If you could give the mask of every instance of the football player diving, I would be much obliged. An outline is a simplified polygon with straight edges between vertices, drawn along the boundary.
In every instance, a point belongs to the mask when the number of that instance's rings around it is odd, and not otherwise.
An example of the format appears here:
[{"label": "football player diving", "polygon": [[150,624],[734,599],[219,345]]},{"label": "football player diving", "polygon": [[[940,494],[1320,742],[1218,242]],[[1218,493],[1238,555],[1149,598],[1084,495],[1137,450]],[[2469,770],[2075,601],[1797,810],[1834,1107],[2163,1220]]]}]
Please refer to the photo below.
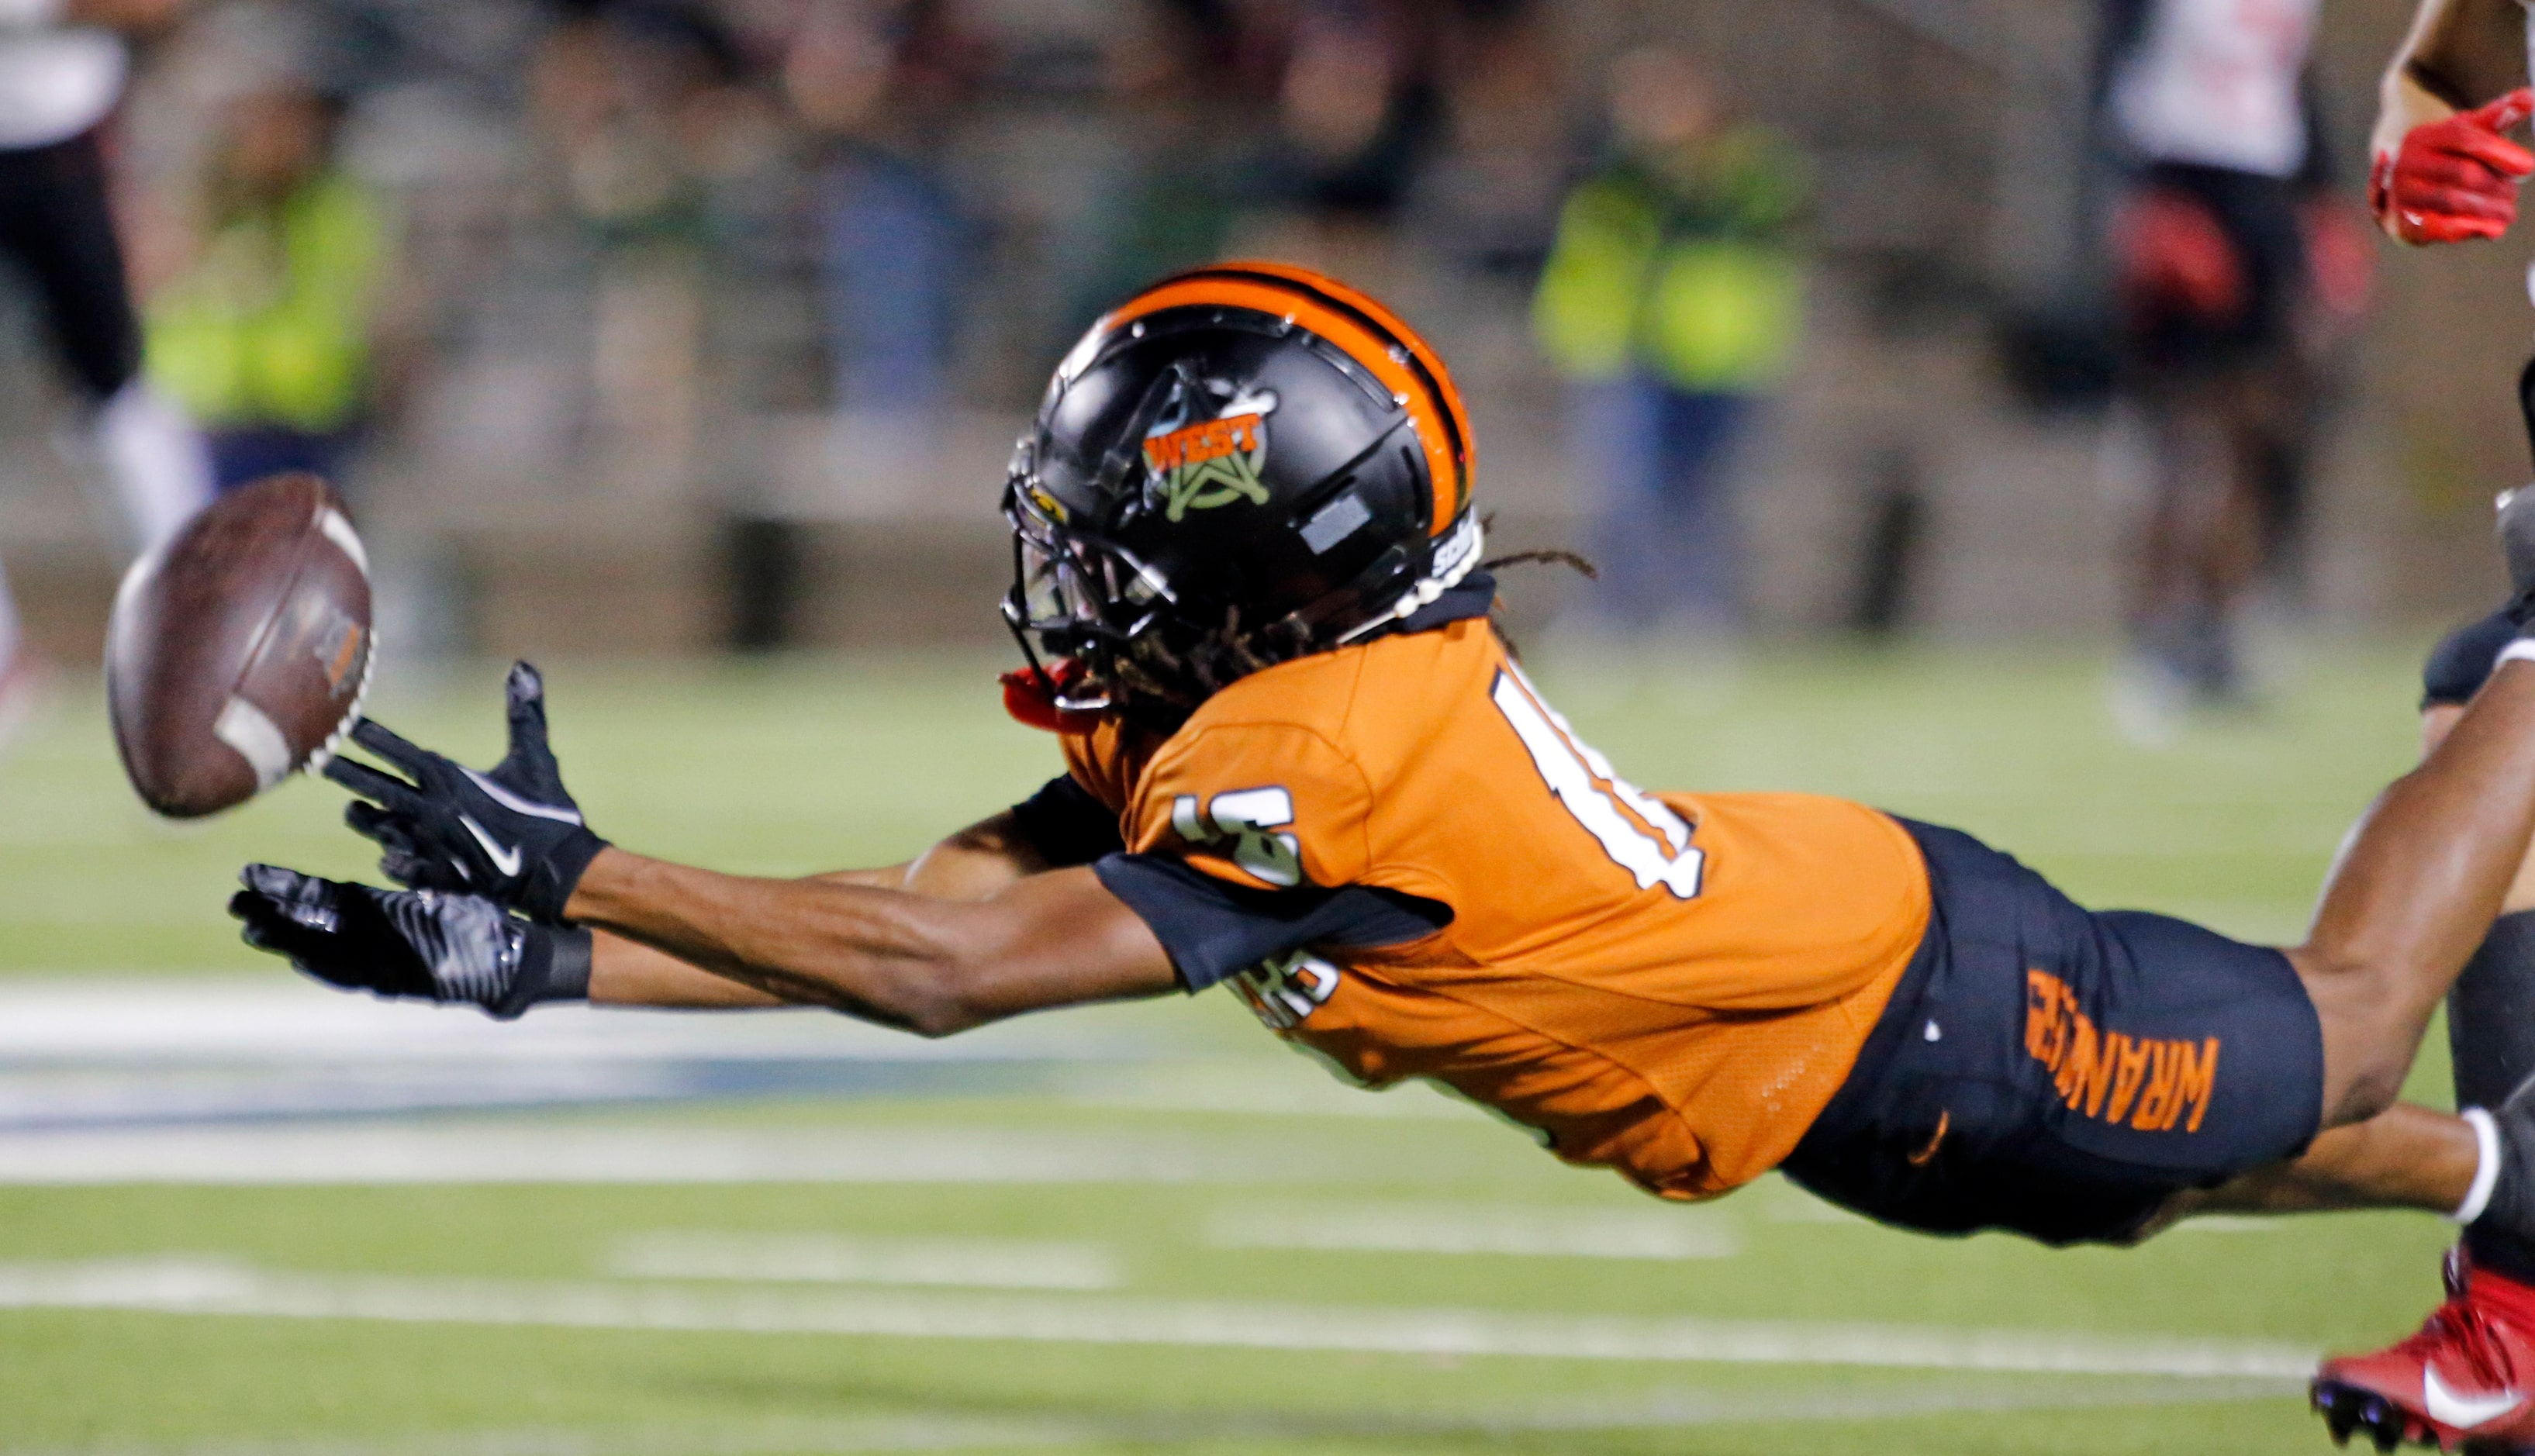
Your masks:
[{"label": "football player diving", "polygon": [[[2455,1117],[2396,1100],[2431,1016],[2498,919],[2535,829],[2535,595],[2521,595],[2422,764],[2386,789],[2334,866],[2305,943],[2258,947],[2160,914],[2086,911],[2012,859],[1960,832],[1808,794],[1640,791],[1541,698],[1492,626],[1467,421],[1442,360],[1382,304],[1321,275],[1247,262],[1168,277],[1102,318],[1060,364],[1004,490],[1017,576],[1003,607],[1029,664],[1007,679],[1007,706],[1056,735],[1066,769],[1026,801],[952,834],[909,864],[786,880],[730,877],[615,848],[582,818],[549,749],[541,681],[523,663],[509,677],[510,754],[478,773],[364,721],[354,740],[396,772],[338,758],[329,767],[397,890],[250,866],[231,906],[249,941],[337,986],[516,1014],[550,1000],[699,1008],[813,1004],[933,1037],[1045,1006],[1233,988],[1273,1031],[1374,1087],[1423,1077],[1525,1123],[1555,1155],[1685,1201],[1723,1195],[1773,1168],[1843,1208],[1931,1234],[2006,1228],[2051,1244],[2130,1243],[2196,1212],[2419,1208],[2535,1248],[2535,1098]],[[2347,1383],[2324,1389],[2336,1433],[2438,1434],[2460,1424]],[[2535,1413],[2479,1374],[2454,1386],[2484,1434],[2535,1444]]]}]

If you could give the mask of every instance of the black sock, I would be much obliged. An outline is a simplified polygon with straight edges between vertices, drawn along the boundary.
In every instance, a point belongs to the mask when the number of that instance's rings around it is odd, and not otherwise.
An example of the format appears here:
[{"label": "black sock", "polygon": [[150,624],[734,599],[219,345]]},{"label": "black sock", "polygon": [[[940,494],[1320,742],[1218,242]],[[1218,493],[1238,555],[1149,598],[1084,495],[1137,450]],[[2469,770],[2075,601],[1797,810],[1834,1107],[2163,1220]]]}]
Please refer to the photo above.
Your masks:
[{"label": "black sock", "polygon": [[2535,1071],[2535,910],[2500,917],[2453,985],[2446,1000],[2456,1106],[2498,1110]]},{"label": "black sock", "polygon": [[2479,1221],[2467,1228],[2462,1242],[2473,1268],[2488,1270],[2518,1283],[2535,1286],[2535,1241],[2488,1227],[2486,1223]]},{"label": "black sock", "polygon": [[[2456,1101],[2459,1108],[2481,1107],[2498,1116],[2535,1072],[2535,912],[2523,912],[2499,919],[2450,991],[2447,1005]],[[2503,1187],[2497,1188],[2485,1215],[2466,1228],[2463,1243],[2474,1265],[2534,1285],[2535,1281],[2535,1167],[2521,1166],[2520,1148],[2535,1151],[2514,1124],[2531,1110],[2522,1106],[2501,1127]]]}]

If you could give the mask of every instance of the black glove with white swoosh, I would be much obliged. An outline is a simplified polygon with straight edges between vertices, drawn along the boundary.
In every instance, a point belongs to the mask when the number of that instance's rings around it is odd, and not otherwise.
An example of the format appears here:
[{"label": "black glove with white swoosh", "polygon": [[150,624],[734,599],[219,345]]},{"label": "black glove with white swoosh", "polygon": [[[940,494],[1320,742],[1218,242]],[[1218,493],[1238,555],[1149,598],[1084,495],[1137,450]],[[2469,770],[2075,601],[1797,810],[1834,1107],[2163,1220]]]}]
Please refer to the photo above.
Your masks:
[{"label": "black glove with white swoosh", "polygon": [[389,998],[475,1003],[500,1019],[514,1018],[540,1001],[587,1000],[592,942],[589,932],[524,921],[483,897],[425,890],[389,890],[320,879],[270,865],[249,865],[241,873],[243,887],[229,902],[230,913],[244,923],[242,938],[253,946],[286,956],[301,972],[333,985]]},{"label": "black glove with white swoosh", "polygon": [[382,845],[381,871],[408,887],[477,894],[541,921],[559,924],[574,887],[588,864],[608,842],[588,830],[549,750],[541,676],[526,661],[511,668],[507,684],[509,752],[491,771],[479,773],[408,742],[381,724],[364,718],[353,730],[352,741],[404,772],[402,779],[338,756],[326,765],[326,775],[368,801],[347,806],[349,827]]}]

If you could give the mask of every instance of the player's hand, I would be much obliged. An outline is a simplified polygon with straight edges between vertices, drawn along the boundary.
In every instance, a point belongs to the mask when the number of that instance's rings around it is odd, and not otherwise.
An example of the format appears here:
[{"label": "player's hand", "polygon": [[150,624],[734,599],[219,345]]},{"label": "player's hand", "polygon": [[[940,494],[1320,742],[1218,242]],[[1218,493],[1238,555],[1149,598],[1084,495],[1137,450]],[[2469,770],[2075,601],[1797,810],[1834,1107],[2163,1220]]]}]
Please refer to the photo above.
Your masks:
[{"label": "player's hand", "polygon": [[2535,91],[2522,88],[2479,108],[2412,127],[2394,153],[2379,152],[2371,169],[2370,205],[2381,227],[2397,240],[2416,245],[2502,237],[2516,215],[2517,184],[2535,171],[2535,154],[2502,135],[2535,113]]},{"label": "player's hand", "polygon": [[589,933],[524,922],[482,896],[384,889],[321,879],[260,863],[245,867],[228,911],[243,923],[242,938],[251,945],[285,956],[303,973],[340,988],[369,991],[384,998],[471,1002],[506,1020],[544,1001],[587,1000],[590,958]]},{"label": "player's hand", "polygon": [[345,811],[348,825],[383,846],[382,873],[410,887],[475,893],[543,921],[558,923],[580,876],[607,842],[590,831],[564,785],[548,741],[541,677],[532,666],[521,661],[511,668],[507,684],[510,752],[492,771],[479,773],[406,741],[382,725],[365,719],[353,729],[353,741],[405,773],[402,779],[338,756],[325,768],[327,776],[372,803],[353,802]]}]

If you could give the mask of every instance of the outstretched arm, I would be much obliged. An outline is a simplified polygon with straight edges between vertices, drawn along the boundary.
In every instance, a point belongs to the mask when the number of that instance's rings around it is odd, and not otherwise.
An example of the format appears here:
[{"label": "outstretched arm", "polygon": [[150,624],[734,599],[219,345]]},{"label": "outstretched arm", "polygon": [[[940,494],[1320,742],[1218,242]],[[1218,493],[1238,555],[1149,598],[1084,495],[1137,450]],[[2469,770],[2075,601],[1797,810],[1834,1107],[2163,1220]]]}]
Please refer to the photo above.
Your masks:
[{"label": "outstretched arm", "polygon": [[[933,1036],[1043,1006],[1164,994],[1179,985],[1170,960],[1149,929],[1087,869],[1051,870],[1010,814],[971,826],[906,867],[789,880],[729,876],[640,857],[612,847],[587,826],[549,748],[542,679],[527,663],[515,664],[506,686],[510,748],[500,764],[478,773],[363,719],[353,741],[394,765],[404,777],[338,756],[325,771],[358,795],[346,821],[382,846],[382,870],[412,889],[389,892],[255,865],[233,906],[252,942],[285,955],[318,978],[393,996],[473,1001],[506,1016],[544,1001],[586,999],[667,1005],[817,1004]],[[740,994],[700,980],[697,971],[745,988]]]},{"label": "outstretched arm", "polygon": [[[591,862],[569,901],[570,918],[786,1003],[821,1004],[878,1022],[936,1037],[1044,1006],[1165,995],[1178,984],[1169,958],[1144,923],[1083,867],[1019,877],[982,898],[956,899],[835,880],[769,880],[727,876],[610,849]],[[623,988],[639,987],[659,968],[625,949],[610,956]]]},{"label": "outstretched arm", "polygon": [[504,1018],[550,1001],[720,1009],[814,1003],[932,1036],[1048,1005],[1166,994],[1180,983],[1151,932],[1086,869],[1051,871],[1004,815],[954,835],[908,866],[791,880],[734,878],[605,849],[595,857],[571,904],[579,927],[533,924],[475,894],[379,889],[252,865],[232,905],[252,944],[284,955],[317,979],[389,997],[473,1002]]},{"label": "outstretched arm", "polygon": [[[914,861],[876,869],[838,871],[807,878],[814,882],[900,890],[951,900],[982,900],[1020,880],[1049,868],[1008,810],[949,836]],[[593,1003],[707,1009],[760,1008],[796,1003],[780,995],[686,962],[667,952],[612,932],[595,933],[588,997]]]}]

